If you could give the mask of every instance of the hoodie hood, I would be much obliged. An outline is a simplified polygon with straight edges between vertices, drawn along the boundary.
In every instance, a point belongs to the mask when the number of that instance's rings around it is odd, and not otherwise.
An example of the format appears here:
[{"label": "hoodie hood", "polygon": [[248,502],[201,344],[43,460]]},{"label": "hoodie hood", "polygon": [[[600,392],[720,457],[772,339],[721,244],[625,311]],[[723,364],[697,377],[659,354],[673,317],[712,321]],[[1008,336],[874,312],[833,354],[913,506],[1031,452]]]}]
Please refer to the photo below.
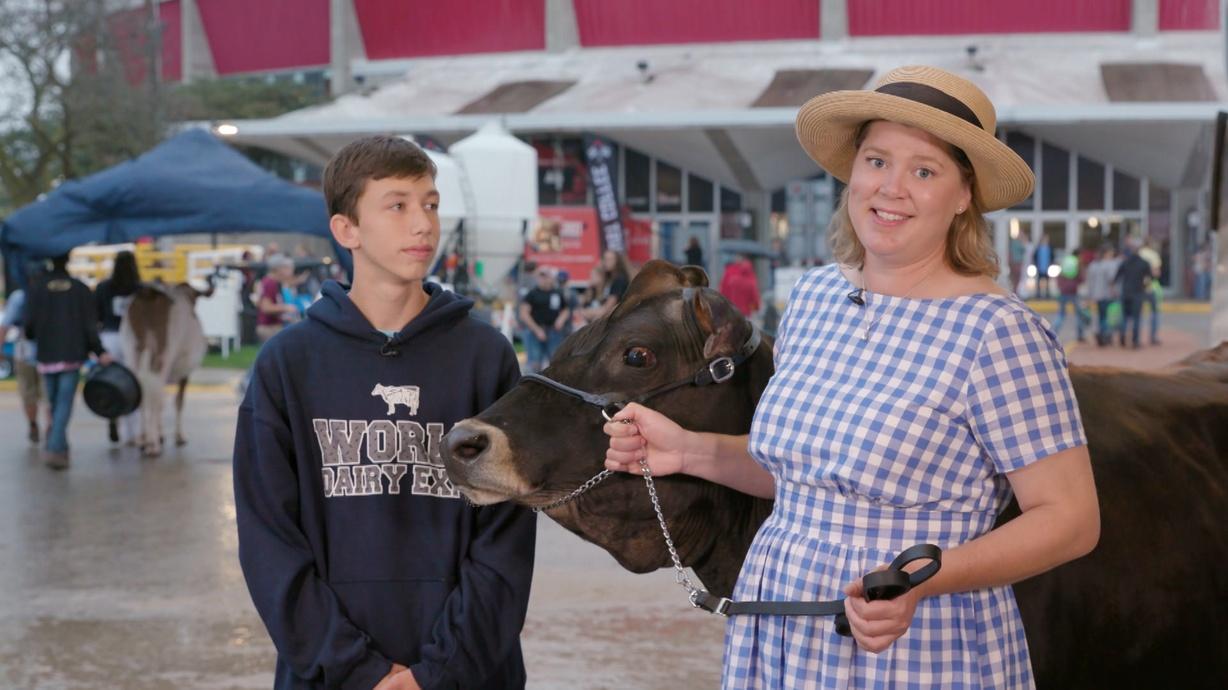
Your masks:
[{"label": "hoodie hood", "polygon": [[393,345],[405,342],[423,333],[465,318],[474,304],[472,300],[457,295],[434,283],[424,282],[423,287],[429,297],[428,302],[424,309],[399,331],[390,341],[386,335],[375,328],[350,299],[347,288],[334,281],[327,281],[323,286],[321,296],[307,311],[308,318],[342,334],[362,340],[383,345]]}]

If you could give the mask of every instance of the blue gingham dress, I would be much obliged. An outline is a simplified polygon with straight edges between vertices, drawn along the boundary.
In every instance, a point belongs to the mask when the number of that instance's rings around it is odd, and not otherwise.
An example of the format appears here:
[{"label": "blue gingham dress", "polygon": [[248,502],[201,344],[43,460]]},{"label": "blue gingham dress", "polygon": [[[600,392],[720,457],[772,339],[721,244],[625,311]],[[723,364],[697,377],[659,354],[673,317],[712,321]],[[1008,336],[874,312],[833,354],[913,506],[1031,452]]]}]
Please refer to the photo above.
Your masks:
[{"label": "blue gingham dress", "polygon": [[[809,271],[794,290],[776,342],[776,371],[759,405],[750,435],[750,453],[776,477],[776,503],[750,548],[736,587],[735,600],[828,600],[843,597],[842,588],[918,542],[952,548],[989,531],[1011,494],[1004,474],[1062,450],[1086,443],[1063,352],[1053,332],[1015,296],[984,294],[935,299],[908,299],[871,294],[864,308],[845,297],[854,286],[832,265]],[[727,626],[724,683],[725,689],[860,688],[923,689],[1034,688],[1025,635],[1011,587],[999,587],[922,599],[908,632],[878,656],[860,649],[852,639],[836,635],[832,617],[734,616]],[[873,321],[868,342],[860,331]]]}]

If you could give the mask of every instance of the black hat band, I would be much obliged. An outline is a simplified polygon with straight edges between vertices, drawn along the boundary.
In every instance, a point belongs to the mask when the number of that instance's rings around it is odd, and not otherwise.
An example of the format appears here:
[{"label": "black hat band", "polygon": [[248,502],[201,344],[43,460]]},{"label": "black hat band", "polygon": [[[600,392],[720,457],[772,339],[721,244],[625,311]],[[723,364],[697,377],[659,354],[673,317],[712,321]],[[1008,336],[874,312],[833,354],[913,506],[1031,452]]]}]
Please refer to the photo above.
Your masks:
[{"label": "black hat band", "polygon": [[974,112],[963,102],[936,88],[923,84],[911,82],[893,82],[877,88],[876,92],[903,98],[940,110],[970,123],[983,130],[984,128]]}]

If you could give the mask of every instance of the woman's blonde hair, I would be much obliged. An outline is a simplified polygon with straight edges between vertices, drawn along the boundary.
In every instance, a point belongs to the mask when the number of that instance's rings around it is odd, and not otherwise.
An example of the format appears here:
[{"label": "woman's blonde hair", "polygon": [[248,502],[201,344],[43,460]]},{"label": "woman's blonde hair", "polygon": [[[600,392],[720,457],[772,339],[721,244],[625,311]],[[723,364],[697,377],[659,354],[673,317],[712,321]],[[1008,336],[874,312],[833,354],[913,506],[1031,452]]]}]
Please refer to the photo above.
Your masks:
[{"label": "woman's blonde hair", "polygon": [[[965,211],[954,216],[947,233],[945,258],[948,265],[958,273],[965,275],[985,275],[995,279],[999,276],[1000,268],[987,222],[977,202],[975,171],[965,153],[958,148],[947,144],[948,152],[956,162],[972,191],[970,203]],[[836,261],[851,266],[862,267],[866,252],[856,234],[848,208],[848,190],[846,186],[828,228],[828,244]],[[864,140],[870,121],[859,129],[854,146],[859,149]]]}]

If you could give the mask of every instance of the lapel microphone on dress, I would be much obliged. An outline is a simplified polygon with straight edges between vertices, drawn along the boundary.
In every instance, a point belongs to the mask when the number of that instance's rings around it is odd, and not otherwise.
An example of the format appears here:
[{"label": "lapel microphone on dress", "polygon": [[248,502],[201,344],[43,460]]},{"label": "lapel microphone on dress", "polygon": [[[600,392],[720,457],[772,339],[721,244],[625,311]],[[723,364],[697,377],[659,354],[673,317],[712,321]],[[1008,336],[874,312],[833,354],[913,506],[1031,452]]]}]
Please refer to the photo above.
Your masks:
[{"label": "lapel microphone on dress", "polygon": [[865,306],[864,292],[864,288],[857,288],[846,294],[849,301],[859,306]]}]

